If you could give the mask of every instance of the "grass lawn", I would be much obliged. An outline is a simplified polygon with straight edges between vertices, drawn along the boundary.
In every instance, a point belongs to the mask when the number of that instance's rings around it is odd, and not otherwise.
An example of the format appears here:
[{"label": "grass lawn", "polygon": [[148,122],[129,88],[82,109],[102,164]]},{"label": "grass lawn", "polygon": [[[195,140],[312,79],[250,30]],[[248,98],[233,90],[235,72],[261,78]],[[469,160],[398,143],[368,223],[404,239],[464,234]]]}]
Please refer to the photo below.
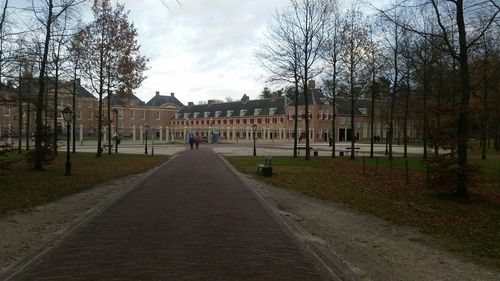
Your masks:
[{"label": "grass lawn", "polygon": [[[375,159],[366,159],[366,171],[364,175],[362,157],[353,162],[345,158],[314,157],[309,162],[299,158],[275,156],[273,160],[273,177],[259,177],[259,179],[276,186],[298,191],[310,196],[341,203],[352,208],[371,214],[396,223],[416,227],[435,238],[438,243],[450,250],[461,253],[477,262],[500,267],[500,166],[496,160],[478,161],[484,169],[483,175],[488,179],[488,187],[477,185],[471,188],[471,199],[465,201],[446,194],[427,191],[425,165],[417,158],[409,159],[410,185],[406,184],[404,159],[395,159],[391,175],[387,158],[380,158],[377,170]],[[256,164],[263,161],[262,157],[235,157],[226,157],[230,163],[243,173],[255,174]]]},{"label": "grass lawn", "polygon": [[146,171],[166,161],[167,157],[160,156],[146,157],[139,155],[111,154],[111,155],[103,154],[103,158],[97,159],[94,153],[79,153],[71,155],[72,169],[72,176],[64,176],[65,170],[65,153],[59,153],[58,157],[49,164],[44,166],[44,171],[34,171],[24,160],[24,156],[14,152],[7,155],[8,159],[13,161],[8,170],[0,170],[0,216],[14,210],[30,208],[45,203],[57,200],[61,198],[90,188],[98,184],[117,178]]}]

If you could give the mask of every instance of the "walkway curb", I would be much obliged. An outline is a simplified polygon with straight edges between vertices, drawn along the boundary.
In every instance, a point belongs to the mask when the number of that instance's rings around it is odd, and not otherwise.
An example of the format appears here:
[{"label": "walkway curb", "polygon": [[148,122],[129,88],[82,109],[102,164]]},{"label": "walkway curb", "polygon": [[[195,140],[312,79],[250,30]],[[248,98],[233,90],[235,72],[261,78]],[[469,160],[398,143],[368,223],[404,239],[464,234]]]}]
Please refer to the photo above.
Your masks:
[{"label": "walkway curb", "polygon": [[[168,163],[171,160],[179,155],[176,154],[160,165],[140,174],[135,175],[124,187],[123,189],[109,199],[96,205],[89,211],[81,217],[81,219],[74,222],[62,232],[58,234],[39,249],[32,254],[24,258],[16,264],[12,266],[2,274],[0,276],[0,280],[8,281],[20,274],[29,266],[41,258],[51,249],[55,247],[68,236],[81,226],[85,224],[101,214],[104,211],[118,201],[125,197],[129,194],[146,179]],[[101,184],[104,185],[112,181],[109,181]]]},{"label": "walkway curb", "polygon": [[304,238],[312,236],[297,223],[292,218],[279,214],[284,212],[281,212],[274,203],[269,200],[270,196],[262,189],[259,187],[265,187],[267,184],[257,180],[248,175],[243,174],[238,171],[221,155],[217,154],[233,173],[239,178],[243,185],[247,187],[256,197],[261,204],[282,228],[285,232],[289,233],[298,246],[302,248],[304,252],[317,261],[321,268],[332,280],[339,281],[356,281],[361,280],[340,258],[327,251],[320,244],[308,239]]}]

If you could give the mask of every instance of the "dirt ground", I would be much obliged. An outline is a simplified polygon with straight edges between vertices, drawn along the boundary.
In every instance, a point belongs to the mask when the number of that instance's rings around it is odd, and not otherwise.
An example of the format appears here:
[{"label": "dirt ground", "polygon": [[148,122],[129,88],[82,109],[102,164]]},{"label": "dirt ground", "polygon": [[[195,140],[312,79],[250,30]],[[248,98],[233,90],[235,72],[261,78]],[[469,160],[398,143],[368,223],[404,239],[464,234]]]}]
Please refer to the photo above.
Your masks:
[{"label": "dirt ground", "polygon": [[326,254],[326,258],[340,263],[357,276],[361,280],[451,280],[500,280],[500,271],[473,264],[433,244],[432,238],[413,229],[396,225],[369,215],[363,214],[334,203],[313,198],[288,190],[254,182],[257,191],[274,210],[288,223],[301,230],[298,238],[304,241],[315,249]]},{"label": "dirt ground", "polygon": [[[290,228],[295,237],[309,247],[326,266],[338,271],[344,271],[346,279],[361,280],[500,280],[500,271],[491,269],[472,264],[435,246],[431,238],[413,229],[397,226],[369,215],[362,214],[333,203],[321,201],[295,192],[266,185],[255,181],[250,177],[242,176],[244,183],[255,191],[269,209]],[[8,215],[0,219],[0,280],[6,278],[10,272],[20,268],[28,260],[52,246],[83,221],[96,215],[115,200],[132,189],[141,176],[131,176],[97,186],[90,190],[29,210]]]}]

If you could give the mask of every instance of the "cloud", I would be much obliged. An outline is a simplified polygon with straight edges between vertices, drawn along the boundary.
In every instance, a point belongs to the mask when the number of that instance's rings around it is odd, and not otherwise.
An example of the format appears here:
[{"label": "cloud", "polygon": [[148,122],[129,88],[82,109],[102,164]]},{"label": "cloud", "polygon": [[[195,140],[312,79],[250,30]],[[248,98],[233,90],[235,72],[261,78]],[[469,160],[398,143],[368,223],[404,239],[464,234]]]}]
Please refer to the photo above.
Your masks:
[{"label": "cloud", "polygon": [[138,30],[142,53],[150,58],[150,70],[145,74],[149,77],[136,92],[137,96],[144,100],[149,100],[158,89],[163,94],[175,92],[177,98],[183,102],[213,99],[223,99],[228,96],[234,99],[240,99],[244,92],[251,97],[257,97],[264,85],[260,79],[261,71],[254,62],[254,50],[267,22],[277,8],[283,5],[287,0],[263,0],[245,1],[223,0],[182,0],[179,6],[175,0],[130,0],[122,2],[130,12],[130,18]]}]

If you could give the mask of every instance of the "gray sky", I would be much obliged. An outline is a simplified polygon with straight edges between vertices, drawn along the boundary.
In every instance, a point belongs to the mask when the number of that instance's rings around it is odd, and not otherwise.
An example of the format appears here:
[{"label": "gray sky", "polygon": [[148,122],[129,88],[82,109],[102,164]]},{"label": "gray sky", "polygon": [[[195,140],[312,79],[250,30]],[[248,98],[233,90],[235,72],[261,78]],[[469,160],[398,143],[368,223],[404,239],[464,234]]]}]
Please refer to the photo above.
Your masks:
[{"label": "gray sky", "polygon": [[138,30],[142,53],[150,58],[150,70],[146,72],[147,78],[136,92],[138,97],[145,101],[153,97],[156,90],[165,96],[174,91],[177,98],[185,104],[189,101],[196,102],[209,99],[224,99],[229,96],[234,99],[240,99],[244,93],[253,98],[257,97],[264,86],[263,72],[257,64],[254,55],[263,33],[277,8],[283,7],[287,0],[252,0],[248,1],[230,0],[180,0],[180,6],[173,0],[121,0],[127,10],[130,10],[130,18]]}]

